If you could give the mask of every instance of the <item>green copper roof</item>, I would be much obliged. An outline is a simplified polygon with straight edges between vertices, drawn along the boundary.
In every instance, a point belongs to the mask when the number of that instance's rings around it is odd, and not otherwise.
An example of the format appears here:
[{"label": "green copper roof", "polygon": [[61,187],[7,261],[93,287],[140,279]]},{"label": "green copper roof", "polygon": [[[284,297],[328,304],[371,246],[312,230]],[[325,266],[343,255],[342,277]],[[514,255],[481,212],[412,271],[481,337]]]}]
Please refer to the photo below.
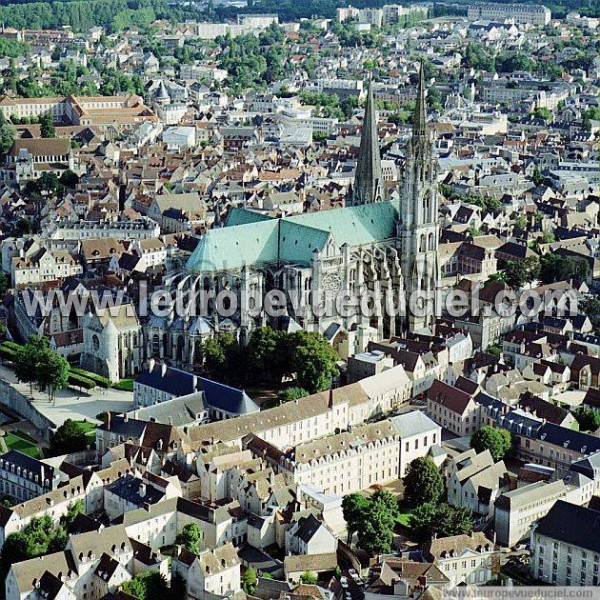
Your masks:
[{"label": "green copper roof", "polygon": [[241,208],[233,207],[228,214],[226,221],[226,227],[236,226],[250,223],[254,223],[269,220],[273,220],[273,218],[267,215],[254,211]]},{"label": "green copper roof", "polygon": [[395,225],[398,215],[395,205],[388,201],[384,201],[363,205],[310,213],[306,213],[288,218],[290,221],[331,232],[337,247],[347,244],[352,247],[389,239],[395,236]]},{"label": "green copper roof", "polygon": [[291,264],[308,265],[313,257],[314,249],[323,250],[331,234],[337,248],[345,244],[354,247],[386,240],[395,237],[395,225],[398,215],[396,208],[390,201],[305,214],[278,219],[270,219],[258,213],[237,208],[230,215],[235,225],[231,225],[228,217],[227,227],[208,230],[187,262],[187,269],[194,272],[214,272],[240,269],[244,266],[272,264],[279,262]]},{"label": "green copper roof", "polygon": [[330,235],[328,231],[297,223],[293,221],[282,219],[280,223],[280,260],[289,263],[297,263],[305,265],[310,264],[315,249],[322,250],[325,246]]},{"label": "green copper roof", "polygon": [[278,221],[273,219],[266,221],[230,227],[211,229],[204,234],[188,261],[186,267],[190,270],[197,273],[226,271],[239,269],[245,264],[249,265],[276,262],[278,258]]}]

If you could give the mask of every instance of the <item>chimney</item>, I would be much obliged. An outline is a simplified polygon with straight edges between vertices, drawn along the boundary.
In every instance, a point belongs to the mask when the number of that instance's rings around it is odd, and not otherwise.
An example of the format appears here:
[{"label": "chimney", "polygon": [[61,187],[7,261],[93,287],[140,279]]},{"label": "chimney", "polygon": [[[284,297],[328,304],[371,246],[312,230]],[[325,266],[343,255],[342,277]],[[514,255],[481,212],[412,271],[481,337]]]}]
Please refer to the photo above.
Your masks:
[{"label": "chimney", "polygon": [[125,412],[124,415],[124,422],[127,423],[129,418],[128,413],[129,412]]},{"label": "chimney", "polygon": [[166,363],[162,363],[161,366],[161,376],[164,377],[166,373],[167,369],[167,367]]},{"label": "chimney", "polygon": [[44,484],[45,476],[45,471],[43,463],[42,465],[40,465],[40,483],[43,487]]},{"label": "chimney", "polygon": [[111,424],[111,414],[110,409],[108,412],[107,410],[106,423],[106,429],[109,430],[110,430]]},{"label": "chimney", "polygon": [[145,483],[141,483],[139,488],[139,492],[140,498],[144,498],[146,495],[146,485]]},{"label": "chimney", "polygon": [[333,401],[333,387],[330,387],[329,394],[328,408],[332,409],[333,407],[334,402]]},{"label": "chimney", "polygon": [[152,372],[155,366],[156,362],[154,359],[150,359],[148,363],[148,369],[151,373]]}]

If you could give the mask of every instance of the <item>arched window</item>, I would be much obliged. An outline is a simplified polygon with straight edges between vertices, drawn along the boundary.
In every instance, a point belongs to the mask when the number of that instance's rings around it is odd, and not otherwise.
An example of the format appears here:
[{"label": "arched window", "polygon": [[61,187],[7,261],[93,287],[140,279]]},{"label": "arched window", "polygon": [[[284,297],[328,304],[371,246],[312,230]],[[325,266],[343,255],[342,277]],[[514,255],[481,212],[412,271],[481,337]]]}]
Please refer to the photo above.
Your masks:
[{"label": "arched window", "polygon": [[428,249],[430,250],[434,250],[434,242],[435,240],[434,235],[435,234],[431,233],[429,235],[428,245]]},{"label": "arched window", "polygon": [[92,337],[92,343],[93,351],[96,352],[99,350],[99,340],[98,336],[94,334]]}]

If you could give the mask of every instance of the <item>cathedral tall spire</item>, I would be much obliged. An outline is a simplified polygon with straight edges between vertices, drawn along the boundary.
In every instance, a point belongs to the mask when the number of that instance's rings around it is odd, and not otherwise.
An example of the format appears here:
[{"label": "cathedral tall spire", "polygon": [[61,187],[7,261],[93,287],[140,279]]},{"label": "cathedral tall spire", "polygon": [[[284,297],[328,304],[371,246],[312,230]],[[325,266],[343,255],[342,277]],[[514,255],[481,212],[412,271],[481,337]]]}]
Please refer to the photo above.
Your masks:
[{"label": "cathedral tall spire", "polygon": [[376,108],[373,96],[372,82],[369,82],[359,153],[355,177],[352,202],[353,205],[373,203],[381,200],[383,191],[383,176],[377,126]]},{"label": "cathedral tall spire", "polygon": [[421,62],[420,67],[418,88],[415,112],[413,126],[413,135],[417,136],[426,134],[426,97],[425,86],[424,63]]}]

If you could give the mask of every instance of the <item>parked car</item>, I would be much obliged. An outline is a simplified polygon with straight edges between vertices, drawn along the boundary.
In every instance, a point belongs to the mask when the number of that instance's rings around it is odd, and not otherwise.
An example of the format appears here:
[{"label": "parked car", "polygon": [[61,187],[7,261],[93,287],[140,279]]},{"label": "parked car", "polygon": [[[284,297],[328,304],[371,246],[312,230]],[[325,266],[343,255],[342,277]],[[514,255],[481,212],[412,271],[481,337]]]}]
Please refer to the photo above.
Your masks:
[{"label": "parked car", "polygon": [[341,576],[340,578],[340,582],[342,586],[343,589],[348,589],[349,585],[348,580],[345,576]]},{"label": "parked car", "polygon": [[349,574],[354,581],[358,583],[360,581],[360,577],[355,569],[351,568],[347,570]]}]

